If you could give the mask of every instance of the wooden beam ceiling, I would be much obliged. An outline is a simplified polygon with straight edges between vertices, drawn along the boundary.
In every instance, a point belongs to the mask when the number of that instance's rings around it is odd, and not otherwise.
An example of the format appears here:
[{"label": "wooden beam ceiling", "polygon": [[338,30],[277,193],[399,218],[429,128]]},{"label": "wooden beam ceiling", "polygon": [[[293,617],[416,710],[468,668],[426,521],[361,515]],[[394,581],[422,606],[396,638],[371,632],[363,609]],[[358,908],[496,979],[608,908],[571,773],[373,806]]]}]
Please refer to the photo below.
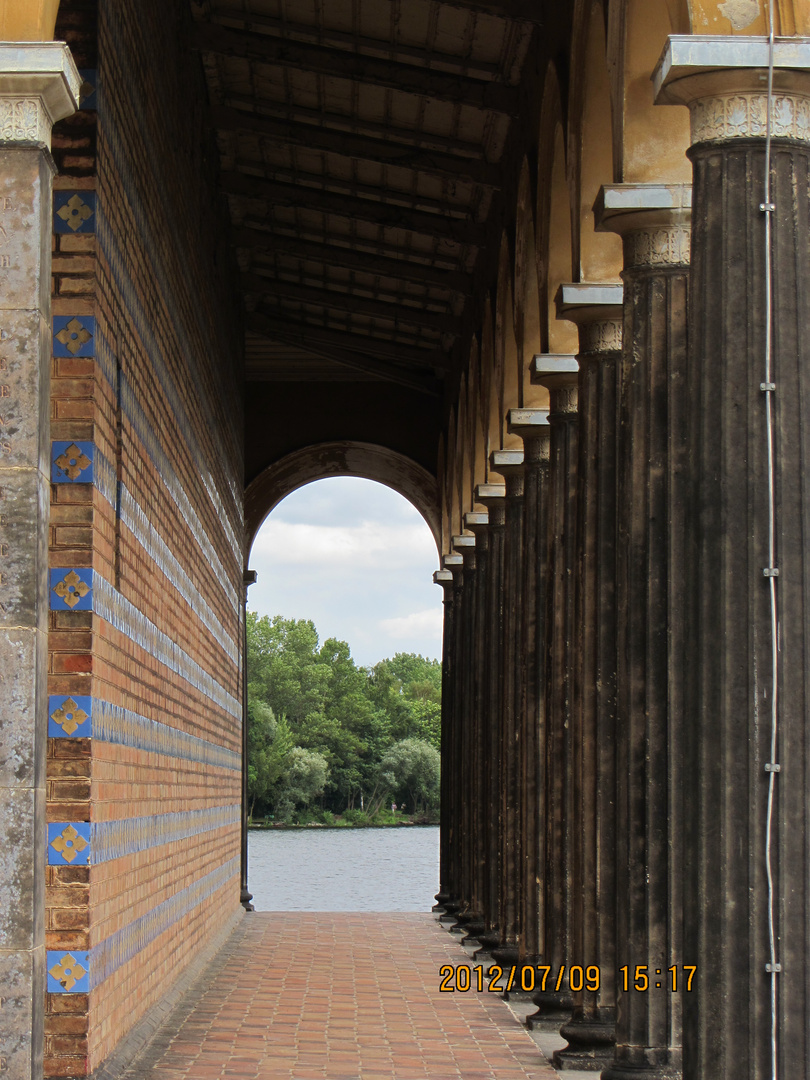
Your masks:
[{"label": "wooden beam ceiling", "polygon": [[472,284],[472,275],[457,271],[445,270],[429,264],[409,261],[407,252],[397,253],[398,257],[383,256],[333,244],[313,242],[259,229],[241,228],[233,231],[232,236],[235,247],[263,252],[271,258],[276,254],[336,267],[423,285],[427,287],[434,286],[460,294],[468,294]]},{"label": "wooden beam ceiling", "polygon": [[483,246],[487,238],[486,226],[445,216],[407,208],[384,202],[332,193],[318,188],[274,181],[240,172],[224,172],[221,176],[221,189],[232,195],[264,201],[276,206],[310,210],[370,222],[381,226],[446,238],[463,245]]},{"label": "wooden beam ceiling", "polygon": [[212,110],[214,124],[219,131],[253,134],[266,138],[278,144],[296,146],[406,169],[457,181],[462,181],[494,188],[500,187],[500,173],[497,167],[480,160],[471,159],[367,136],[332,130],[310,124],[262,116],[239,109],[220,107]]},{"label": "wooden beam ceiling", "polygon": [[[192,45],[204,52],[238,57],[273,65],[291,67],[330,77],[343,78],[359,83],[367,83],[441,101],[512,115],[517,112],[519,96],[515,89],[504,84],[476,79],[325,46],[302,43],[261,33],[234,30],[208,23],[197,23],[192,33]],[[431,57],[426,51],[426,61]]]},{"label": "wooden beam ceiling", "polygon": [[413,327],[422,327],[458,337],[460,330],[459,320],[452,315],[443,314],[404,304],[384,301],[358,295],[352,292],[313,287],[259,274],[242,274],[242,284],[245,291],[263,296],[278,296],[305,304],[330,308],[336,310],[382,318]]}]

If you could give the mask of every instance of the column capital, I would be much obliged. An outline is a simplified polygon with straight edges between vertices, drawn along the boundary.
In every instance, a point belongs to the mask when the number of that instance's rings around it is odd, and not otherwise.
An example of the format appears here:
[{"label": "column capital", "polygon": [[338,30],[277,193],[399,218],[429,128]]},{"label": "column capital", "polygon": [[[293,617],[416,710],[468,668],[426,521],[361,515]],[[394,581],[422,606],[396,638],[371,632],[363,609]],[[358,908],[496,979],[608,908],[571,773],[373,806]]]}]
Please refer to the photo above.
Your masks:
[{"label": "column capital", "polygon": [[690,262],[692,185],[627,184],[602,186],[594,208],[597,231],[618,233],[623,238],[625,269],[644,267],[687,266]]},{"label": "column capital", "polygon": [[[692,143],[721,142],[744,138],[765,138],[767,114],[767,77],[769,62],[768,37],[671,35],[652,77],[656,104],[684,104],[690,108]],[[774,137],[810,143],[810,37],[777,38],[774,48],[774,94],[771,112],[771,130]]]},{"label": "column capital", "polygon": [[463,556],[459,554],[454,553],[450,554],[442,555],[442,569],[453,574],[455,570],[463,568]]},{"label": "column capital", "polygon": [[434,572],[433,577],[434,584],[441,586],[444,588],[452,586],[454,581],[454,575],[448,570],[442,569]]},{"label": "column capital", "polygon": [[623,304],[624,290],[622,284],[606,283],[572,283],[561,285],[555,297],[558,318],[572,321],[579,327],[580,355],[614,352],[620,352],[622,348],[623,314]]},{"label": "column capital", "polygon": [[503,527],[505,520],[505,506],[506,488],[505,484],[489,483],[476,486],[476,500],[487,507],[488,525],[495,527]]},{"label": "column capital", "polygon": [[549,414],[549,423],[553,425],[557,421],[573,419],[578,415],[578,381],[579,363],[575,355],[569,354],[538,354],[533,357],[531,364],[531,383],[545,386],[549,390],[551,407]]},{"label": "column capital", "polygon": [[451,546],[454,553],[459,553],[463,555],[464,551],[475,548],[475,536],[469,535],[456,535],[451,538]]},{"label": "column capital", "polygon": [[485,529],[489,523],[489,515],[487,511],[476,511],[464,513],[464,526],[475,534],[477,539],[477,530]]},{"label": "column capital", "polygon": [[509,409],[507,416],[507,428],[510,434],[516,435],[524,441],[524,463],[548,462],[550,455],[550,434],[549,409],[523,409]]},{"label": "column capital", "polygon": [[51,130],[54,123],[72,114],[78,109],[81,79],[68,47],[60,42],[0,43],[0,144],[35,144],[50,148]]}]

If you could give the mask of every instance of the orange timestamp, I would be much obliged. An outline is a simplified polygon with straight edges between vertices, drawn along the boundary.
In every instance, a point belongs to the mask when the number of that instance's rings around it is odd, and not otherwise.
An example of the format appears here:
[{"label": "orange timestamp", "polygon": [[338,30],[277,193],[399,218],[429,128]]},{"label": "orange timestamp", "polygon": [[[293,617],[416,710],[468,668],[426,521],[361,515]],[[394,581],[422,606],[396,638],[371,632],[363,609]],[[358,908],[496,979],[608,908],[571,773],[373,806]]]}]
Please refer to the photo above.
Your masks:
[{"label": "orange timestamp", "polygon": [[[546,965],[500,967],[495,964],[486,969],[480,965],[443,965],[439,971],[439,991],[448,993],[476,991],[502,994],[520,990],[528,993],[567,990],[575,993],[584,990],[595,992],[601,988],[601,971],[598,965],[561,965],[557,967]],[[619,968],[619,986],[625,992],[646,992],[652,989],[666,988],[674,992],[691,991],[697,967],[690,965],[673,965],[666,969],[652,968],[647,965],[638,965],[634,968],[627,965]]]}]

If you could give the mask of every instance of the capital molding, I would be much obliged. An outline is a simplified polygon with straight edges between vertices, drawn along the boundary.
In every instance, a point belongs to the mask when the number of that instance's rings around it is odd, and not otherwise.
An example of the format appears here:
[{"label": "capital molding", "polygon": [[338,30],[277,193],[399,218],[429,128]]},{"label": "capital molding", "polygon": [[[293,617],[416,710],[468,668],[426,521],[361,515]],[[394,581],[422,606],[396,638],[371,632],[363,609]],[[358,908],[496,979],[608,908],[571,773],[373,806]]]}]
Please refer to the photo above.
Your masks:
[{"label": "capital molding", "polygon": [[531,383],[547,387],[550,395],[550,408],[548,417],[550,425],[576,416],[578,412],[578,382],[579,362],[574,354],[536,354],[532,359],[530,367]]},{"label": "capital molding", "polygon": [[[685,104],[690,110],[692,143],[722,142],[745,138],[766,138],[768,106],[767,86],[769,59],[768,37],[727,37],[671,35],[652,77],[656,104]],[[776,38],[774,49],[773,100],[771,110],[771,132],[774,137],[810,143],[810,37]]]},{"label": "capital molding", "polygon": [[594,213],[597,231],[618,233],[623,239],[625,269],[645,267],[687,266],[690,262],[692,193],[691,185],[628,184],[603,186],[594,206]]},{"label": "capital molding", "polygon": [[621,352],[623,337],[623,305],[624,291],[622,285],[610,283],[573,283],[561,285],[555,298],[558,318],[573,321],[579,328],[580,356]]},{"label": "capital molding", "polygon": [[78,110],[82,80],[67,46],[60,42],[0,43],[0,144],[35,144],[50,147],[52,125]]}]

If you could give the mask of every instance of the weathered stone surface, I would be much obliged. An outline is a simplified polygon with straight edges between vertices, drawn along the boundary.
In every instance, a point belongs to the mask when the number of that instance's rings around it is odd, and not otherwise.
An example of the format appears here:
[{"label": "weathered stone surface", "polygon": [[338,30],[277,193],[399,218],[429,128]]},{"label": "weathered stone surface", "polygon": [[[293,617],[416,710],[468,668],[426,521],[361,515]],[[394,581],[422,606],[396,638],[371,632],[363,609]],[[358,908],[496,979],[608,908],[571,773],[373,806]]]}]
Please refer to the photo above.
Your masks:
[{"label": "weathered stone surface", "polygon": [[28,1080],[42,1075],[43,1033],[41,1021],[36,1022],[44,995],[44,973],[45,961],[44,946],[33,950],[12,951],[0,949],[0,1063],[5,1063],[5,1071],[1,1073],[3,1080]]},{"label": "weathered stone surface", "polygon": [[[0,468],[0,626],[36,626],[38,622],[38,604],[43,603],[47,611],[48,582],[47,577],[47,560],[48,486],[42,474],[34,469],[7,470]],[[2,671],[3,660],[0,655],[0,675]]]},{"label": "weathered stone surface", "polygon": [[37,742],[40,737],[44,740],[42,713],[47,703],[44,696],[46,643],[43,634],[32,628],[0,628],[0,716],[4,717],[0,729],[0,790],[39,787],[44,784],[44,754],[37,754]]},{"label": "weathered stone surface", "polygon": [[48,311],[50,299],[50,230],[41,229],[40,224],[50,211],[50,196],[53,165],[49,157],[26,148],[13,149],[3,148],[0,152],[0,298],[0,309],[11,310]]},{"label": "weathered stone surface", "polygon": [[41,310],[12,310],[0,308],[0,478],[5,469],[39,467],[48,478],[50,474],[50,443],[45,437],[48,431],[48,391],[50,380],[50,328]]},{"label": "weathered stone surface", "polygon": [[0,950],[30,950],[42,940],[44,931],[43,915],[44,909],[44,842],[41,824],[44,820],[44,790],[31,788],[16,790],[0,788],[0,819],[3,829],[3,844],[0,848]]}]

